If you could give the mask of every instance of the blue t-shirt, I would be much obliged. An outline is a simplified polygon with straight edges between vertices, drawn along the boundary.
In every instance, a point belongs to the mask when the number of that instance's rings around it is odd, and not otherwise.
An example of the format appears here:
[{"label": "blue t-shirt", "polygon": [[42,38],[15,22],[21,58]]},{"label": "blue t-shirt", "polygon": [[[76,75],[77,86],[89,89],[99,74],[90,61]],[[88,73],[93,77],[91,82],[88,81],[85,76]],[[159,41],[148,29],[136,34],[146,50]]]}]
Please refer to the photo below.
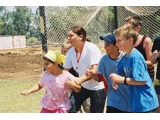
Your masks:
[{"label": "blue t-shirt", "polygon": [[140,52],[136,49],[134,49],[130,54],[129,56],[123,56],[121,60],[119,62],[117,66],[118,70],[118,74],[124,76],[128,77],[126,78],[131,78],[136,81],[146,81],[146,84],[144,85],[127,85],[130,86],[129,91],[130,91],[129,94],[130,108],[129,108],[131,112],[146,112],[154,109],[158,107],[158,101],[156,93],[151,79],[149,75],[147,70],[147,66],[144,58]]},{"label": "blue t-shirt", "polygon": [[113,73],[117,73],[117,64],[121,58],[121,57],[117,59],[111,59],[108,55],[104,55],[101,59],[98,65],[98,72],[103,74],[103,75],[106,79],[108,84],[107,101],[107,106],[111,106],[120,110],[125,111],[129,111],[129,105],[128,94],[129,96],[128,86],[125,85],[120,83],[118,85],[118,89],[116,90],[115,91],[112,87],[112,81],[109,77],[110,74]]}]

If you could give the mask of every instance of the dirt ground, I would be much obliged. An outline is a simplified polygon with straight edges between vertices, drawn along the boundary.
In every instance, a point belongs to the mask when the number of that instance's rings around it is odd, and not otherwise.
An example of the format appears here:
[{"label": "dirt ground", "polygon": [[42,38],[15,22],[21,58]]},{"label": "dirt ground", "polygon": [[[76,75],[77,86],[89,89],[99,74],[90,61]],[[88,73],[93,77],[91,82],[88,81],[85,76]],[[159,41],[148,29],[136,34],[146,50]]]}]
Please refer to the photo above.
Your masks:
[{"label": "dirt ground", "polygon": [[26,48],[13,49],[5,50],[0,50],[0,79],[15,79],[15,78],[33,79],[39,77],[43,70],[42,61],[42,48],[40,47],[28,47]]}]

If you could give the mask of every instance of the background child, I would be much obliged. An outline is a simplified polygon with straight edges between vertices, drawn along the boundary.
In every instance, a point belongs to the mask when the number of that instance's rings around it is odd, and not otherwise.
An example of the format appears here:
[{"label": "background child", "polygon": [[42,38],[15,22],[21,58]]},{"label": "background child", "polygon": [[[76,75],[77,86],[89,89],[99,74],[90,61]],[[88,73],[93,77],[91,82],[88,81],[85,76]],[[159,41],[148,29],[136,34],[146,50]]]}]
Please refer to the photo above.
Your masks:
[{"label": "background child", "polygon": [[157,96],[151,79],[147,70],[147,66],[144,58],[140,52],[136,49],[134,48],[134,44],[135,44],[138,38],[138,33],[135,29],[134,30],[130,24],[125,24],[127,25],[122,26],[116,30],[115,34],[116,36],[116,43],[120,50],[125,51],[126,53],[119,62],[117,66],[118,70],[118,74],[114,73],[111,74],[110,77],[112,79],[113,83],[113,87],[114,89],[118,89],[118,83],[124,83],[124,84],[129,86],[129,97],[128,95],[129,103],[129,108],[130,112],[152,112],[159,106]]},{"label": "background child", "polygon": [[[63,44],[62,45],[61,50],[61,54],[62,54],[66,56],[66,54],[71,47],[71,44],[69,43],[65,40]],[[76,77],[79,77],[78,73],[73,69],[73,66],[69,71],[70,73]]]},{"label": "background child", "polygon": [[130,23],[135,30],[139,33],[138,36],[136,43],[134,45],[135,47],[143,56],[144,57],[147,64],[149,74],[153,82],[154,78],[154,66],[151,61],[152,49],[153,44],[152,39],[148,36],[140,34],[140,33],[142,26],[142,20],[140,16],[134,15],[135,16],[130,16],[125,19],[125,23],[127,24]]},{"label": "background child", "polygon": [[[153,55],[152,53],[151,61],[154,65],[155,64],[157,63],[156,78],[154,81],[155,85],[155,88],[158,98],[160,104],[160,36],[158,37],[154,40],[154,43],[152,49]],[[156,110],[157,113],[160,113],[160,105]]]},{"label": "background child", "polygon": [[38,84],[37,84],[28,90],[23,91],[21,94],[26,96],[27,95],[34,92],[38,91],[44,87],[46,91],[41,101],[41,107],[42,105],[41,113],[67,113],[68,111],[71,107],[71,105],[69,97],[69,93],[71,93],[72,89],[77,92],[79,92],[81,87],[75,84],[74,81],[72,81],[74,78],[74,76],[67,71],[63,70],[62,64],[65,60],[65,56],[57,52],[49,51],[43,56],[43,58],[45,71],[43,72],[39,81]]}]

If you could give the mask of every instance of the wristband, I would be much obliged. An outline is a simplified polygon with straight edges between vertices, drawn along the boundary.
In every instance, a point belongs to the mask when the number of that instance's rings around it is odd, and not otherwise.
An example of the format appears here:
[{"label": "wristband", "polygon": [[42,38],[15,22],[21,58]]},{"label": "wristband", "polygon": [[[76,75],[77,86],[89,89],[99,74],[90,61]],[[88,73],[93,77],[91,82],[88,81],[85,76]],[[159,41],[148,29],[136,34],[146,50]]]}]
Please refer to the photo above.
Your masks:
[{"label": "wristband", "polygon": [[128,85],[126,81],[127,77],[125,77],[124,80],[124,84],[127,85]]}]

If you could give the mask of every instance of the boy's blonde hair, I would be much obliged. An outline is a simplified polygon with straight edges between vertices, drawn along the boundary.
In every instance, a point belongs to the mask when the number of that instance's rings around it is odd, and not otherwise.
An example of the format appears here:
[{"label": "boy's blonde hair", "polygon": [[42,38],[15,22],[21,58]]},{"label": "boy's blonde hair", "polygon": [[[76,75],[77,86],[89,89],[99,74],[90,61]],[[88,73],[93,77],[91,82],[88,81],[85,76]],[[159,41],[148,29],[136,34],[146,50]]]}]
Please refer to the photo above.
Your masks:
[{"label": "boy's blonde hair", "polygon": [[131,24],[124,24],[124,25],[118,28],[115,32],[116,39],[118,37],[123,37],[127,39],[133,38],[133,44],[135,44],[138,38],[139,33],[135,30]]}]

